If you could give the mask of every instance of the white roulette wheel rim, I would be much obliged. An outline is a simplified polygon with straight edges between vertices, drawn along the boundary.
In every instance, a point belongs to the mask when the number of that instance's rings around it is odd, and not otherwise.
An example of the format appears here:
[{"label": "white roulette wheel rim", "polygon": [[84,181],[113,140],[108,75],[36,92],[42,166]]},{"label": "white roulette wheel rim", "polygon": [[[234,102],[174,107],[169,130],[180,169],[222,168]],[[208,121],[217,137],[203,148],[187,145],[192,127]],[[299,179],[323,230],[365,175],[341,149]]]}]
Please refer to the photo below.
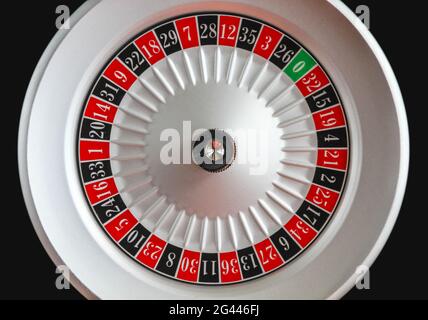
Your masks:
[{"label": "white roulette wheel rim", "polygon": [[[53,40],[39,64],[29,88],[24,105],[19,138],[19,165],[24,196],[33,224],[45,248],[57,265],[66,264],[73,273],[72,284],[88,298],[153,299],[334,299],[342,297],[355,283],[355,269],[361,265],[370,266],[380,252],[392,229],[400,208],[407,180],[409,149],[407,122],[401,94],[395,77],[384,55],[374,39],[357,18],[340,1],[299,1],[267,2],[262,9],[257,9],[257,1],[236,1],[219,4],[208,1],[120,1],[88,1],[74,16],[73,28]],[[148,270],[129,258],[102,230],[88,206],[81,184],[74,146],[83,105],[96,76],[102,71],[107,61],[126,43],[148,27],[168,18],[203,12],[218,12],[250,16],[284,30],[315,55],[327,72],[338,91],[345,108],[351,143],[350,162],[346,189],[332,219],[312,245],[285,267],[254,280],[225,286],[203,286],[177,282]],[[384,112],[382,126],[379,130],[380,111],[373,110],[374,105]],[[351,46],[354,50],[342,56],[336,52]],[[52,114],[53,124],[46,119],[46,114]],[[326,36],[327,31],[336,32],[335,37]],[[74,51],[83,43],[85,48],[78,52]],[[317,15],[311,16],[311,10],[317,9]],[[379,92],[377,97],[373,96],[375,89]],[[358,236],[364,230],[364,239]]]}]

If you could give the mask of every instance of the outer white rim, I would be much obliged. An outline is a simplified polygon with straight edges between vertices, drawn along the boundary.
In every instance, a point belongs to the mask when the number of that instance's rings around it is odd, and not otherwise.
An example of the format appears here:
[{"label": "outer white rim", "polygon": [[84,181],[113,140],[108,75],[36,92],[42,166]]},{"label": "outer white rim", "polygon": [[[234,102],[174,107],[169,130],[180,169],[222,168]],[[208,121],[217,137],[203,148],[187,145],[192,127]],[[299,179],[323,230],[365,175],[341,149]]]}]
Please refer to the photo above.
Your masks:
[{"label": "outer white rim", "polygon": [[[392,70],[387,60],[379,46],[372,36],[347,7],[337,0],[329,0],[329,2],[341,12],[354,26],[359,32],[368,44],[374,53],[382,68],[391,90],[397,111],[400,130],[401,146],[400,172],[394,199],[387,222],[370,253],[364,261],[365,265],[370,266],[378,255],[386,241],[392,229],[398,214],[404,193],[407,177],[409,153],[409,141],[406,117],[404,105],[398,85]],[[29,89],[24,106],[21,122],[19,160],[21,179],[25,198],[34,225],[46,249],[56,264],[61,264],[61,259],[45,235],[40,223],[33,202],[27,174],[27,167],[26,146],[28,123],[34,97],[40,80],[51,57],[65,36],[60,35],[55,38],[43,57],[36,71]],[[354,275],[338,289],[328,298],[332,299],[336,299],[341,297],[353,287],[357,276]],[[95,296],[80,283],[76,279],[72,279],[72,281],[79,291],[89,298]],[[87,12],[87,11],[98,3],[97,1],[89,1],[76,16],[76,21]]]},{"label": "outer white rim", "polygon": [[[327,0],[334,6],[355,26],[368,44],[378,60],[384,72],[392,93],[399,120],[401,152],[399,180],[397,184],[396,193],[387,222],[378,239],[371,251],[362,264],[368,267],[372,265],[382,250],[388,239],[392,231],[399,214],[406,188],[408,176],[410,151],[409,132],[407,116],[403,99],[396,77],[389,62],[382,49],[374,37],[366,27],[342,1],[338,0]],[[359,275],[355,273],[349,279],[328,298],[332,300],[341,298],[354,287]]]},{"label": "outer white rim", "polygon": [[[39,219],[31,191],[28,174],[27,159],[27,143],[29,123],[31,114],[32,106],[39,84],[52,56],[62,41],[67,35],[69,31],[64,29],[57,32],[45,50],[36,67],[26,93],[21,114],[20,123],[20,127],[18,139],[18,162],[21,187],[28,212],[34,228],[44,248],[56,266],[64,265],[63,261],[52,245],[45,232]],[[79,20],[101,0],[89,0],[80,7],[76,11],[70,18],[70,27],[74,26]],[[97,297],[71,273],[68,279],[79,292],[88,299],[96,299]]]}]

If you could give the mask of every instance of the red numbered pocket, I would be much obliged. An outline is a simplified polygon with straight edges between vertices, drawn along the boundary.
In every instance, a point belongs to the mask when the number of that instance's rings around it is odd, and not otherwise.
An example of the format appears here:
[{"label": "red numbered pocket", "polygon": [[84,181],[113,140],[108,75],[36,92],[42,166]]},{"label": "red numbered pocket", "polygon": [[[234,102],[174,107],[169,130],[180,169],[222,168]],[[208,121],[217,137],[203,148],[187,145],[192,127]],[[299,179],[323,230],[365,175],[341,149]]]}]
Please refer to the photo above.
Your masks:
[{"label": "red numbered pocket", "polygon": [[225,283],[236,282],[241,280],[242,278],[237,253],[235,252],[229,252],[227,253],[221,253],[220,256],[220,268],[221,282]]},{"label": "red numbered pocket", "polygon": [[176,21],[176,26],[180,39],[183,50],[184,49],[195,47],[199,46],[199,39],[196,19],[195,17],[192,17],[188,18],[184,18]]},{"label": "red numbered pocket", "polygon": [[298,217],[297,216],[293,216],[288,222],[285,226],[285,228],[295,241],[297,241],[302,248],[304,248],[316,237],[317,233],[303,221]]},{"label": "red numbered pocket", "polygon": [[348,158],[348,149],[319,149],[318,154],[317,165],[323,167],[342,170],[346,170],[347,166]]},{"label": "red numbered pocket", "polygon": [[345,120],[344,115],[342,109],[340,105],[334,107],[323,110],[314,114],[313,115],[314,122],[317,130],[321,130],[333,128],[340,127],[345,125]]},{"label": "red numbered pocket", "polygon": [[238,36],[240,22],[240,18],[229,16],[220,16],[219,40],[219,45],[228,46],[232,46],[233,48],[236,44]]},{"label": "red numbered pocket", "polygon": [[312,185],[309,191],[306,199],[310,202],[327,211],[331,213],[335,207],[337,203],[339,196],[339,194],[331,190],[316,185]]},{"label": "red numbered pocket", "polygon": [[114,178],[109,178],[107,179],[91,183],[85,186],[86,192],[91,203],[92,204],[94,204],[111,197],[117,194],[118,190],[114,181]]},{"label": "red numbered pocket", "polygon": [[118,241],[124,237],[138,222],[137,220],[132,213],[128,210],[127,210],[115,218],[105,226],[105,228],[111,237],[116,241]]},{"label": "red numbered pocket", "polygon": [[110,154],[110,143],[108,142],[92,141],[80,141],[80,161],[88,161],[101,160],[109,158]]},{"label": "red numbered pocket", "polygon": [[154,33],[150,32],[145,34],[136,40],[135,42],[137,46],[143,54],[147,60],[152,65],[163,59],[165,55]]},{"label": "red numbered pocket", "polygon": [[85,112],[85,116],[93,119],[102,121],[110,123],[113,123],[117,112],[117,107],[113,106],[113,105],[103,101],[94,97],[91,97],[88,102]]},{"label": "red numbered pocket", "polygon": [[151,268],[155,268],[159,260],[166,245],[165,241],[159,238],[154,235],[152,235],[143,248],[137,257],[137,259],[145,265]]},{"label": "red numbered pocket", "polygon": [[262,267],[266,273],[272,270],[277,268],[283,264],[283,261],[281,257],[275,247],[269,239],[267,239],[255,245],[255,249]]},{"label": "red numbered pocket", "polygon": [[130,90],[129,89],[137,79],[135,75],[117,59],[115,59],[104,72],[104,76],[122,88],[126,90]]},{"label": "red numbered pocket", "polygon": [[272,54],[274,50],[277,46],[282,37],[282,34],[274,29],[270,27],[266,26],[264,26],[261,32],[258,40],[256,45],[254,49],[254,53],[255,53],[265,58],[265,59],[269,59]]},{"label": "red numbered pocket", "polygon": [[305,97],[319,90],[328,84],[329,84],[329,80],[324,72],[321,68],[322,67],[317,66],[300,80],[296,83],[296,85]]},{"label": "red numbered pocket", "polygon": [[187,281],[192,282],[196,282],[198,279],[200,259],[200,253],[192,251],[186,250],[183,253],[179,266],[178,272],[177,274],[177,278]]}]

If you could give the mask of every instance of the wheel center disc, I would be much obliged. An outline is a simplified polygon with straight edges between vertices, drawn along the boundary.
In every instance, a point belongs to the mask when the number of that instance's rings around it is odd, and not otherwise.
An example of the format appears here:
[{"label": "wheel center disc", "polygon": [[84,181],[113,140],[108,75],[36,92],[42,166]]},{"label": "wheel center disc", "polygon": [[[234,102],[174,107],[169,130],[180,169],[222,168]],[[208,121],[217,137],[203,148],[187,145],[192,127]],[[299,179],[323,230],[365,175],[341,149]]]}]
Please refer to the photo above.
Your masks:
[{"label": "wheel center disc", "polygon": [[[270,189],[279,169],[284,142],[281,138],[282,132],[277,126],[278,120],[272,116],[272,111],[265,107],[267,102],[235,84],[228,84],[225,80],[218,83],[210,82],[187,86],[185,90],[178,91],[163,104],[147,128],[149,133],[145,138],[147,142],[147,149],[145,162],[149,168],[148,173],[153,179],[153,183],[179,210],[183,210],[187,213],[210,218],[224,217],[240,211],[245,211]],[[215,193],[218,200],[214,202],[208,201],[206,195]],[[204,161],[195,163],[195,150],[200,150],[199,157]],[[204,134],[208,133],[206,140],[201,145],[197,142]],[[161,159],[166,153],[171,158],[167,161]],[[222,128],[215,131],[211,128]]]},{"label": "wheel center disc", "polygon": [[193,145],[192,155],[193,159],[193,162],[206,171],[213,173],[218,173],[227,170],[232,164],[235,159],[236,153],[236,146],[232,137],[227,133],[221,130],[215,129],[211,129],[200,135]]}]

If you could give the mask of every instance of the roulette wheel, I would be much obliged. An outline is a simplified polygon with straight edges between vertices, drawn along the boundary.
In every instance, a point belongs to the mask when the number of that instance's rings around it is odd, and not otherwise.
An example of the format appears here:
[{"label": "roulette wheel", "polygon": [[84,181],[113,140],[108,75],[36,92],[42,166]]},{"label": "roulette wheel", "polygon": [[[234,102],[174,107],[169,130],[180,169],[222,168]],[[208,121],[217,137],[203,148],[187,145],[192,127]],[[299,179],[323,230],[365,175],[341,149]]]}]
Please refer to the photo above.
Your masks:
[{"label": "roulette wheel", "polygon": [[85,3],[71,18],[71,30],[61,30],[51,42],[35,71],[24,103],[19,136],[19,164],[22,187],[29,214],[40,239],[53,261],[70,269],[72,284],[87,298],[114,299],[338,299],[355,285],[358,267],[371,265],[387,240],[399,212],[407,179],[409,148],[406,114],[399,87],[386,58],[368,30],[340,1],[290,0],[277,1],[235,0],[231,1],[175,0],[93,0]]}]

